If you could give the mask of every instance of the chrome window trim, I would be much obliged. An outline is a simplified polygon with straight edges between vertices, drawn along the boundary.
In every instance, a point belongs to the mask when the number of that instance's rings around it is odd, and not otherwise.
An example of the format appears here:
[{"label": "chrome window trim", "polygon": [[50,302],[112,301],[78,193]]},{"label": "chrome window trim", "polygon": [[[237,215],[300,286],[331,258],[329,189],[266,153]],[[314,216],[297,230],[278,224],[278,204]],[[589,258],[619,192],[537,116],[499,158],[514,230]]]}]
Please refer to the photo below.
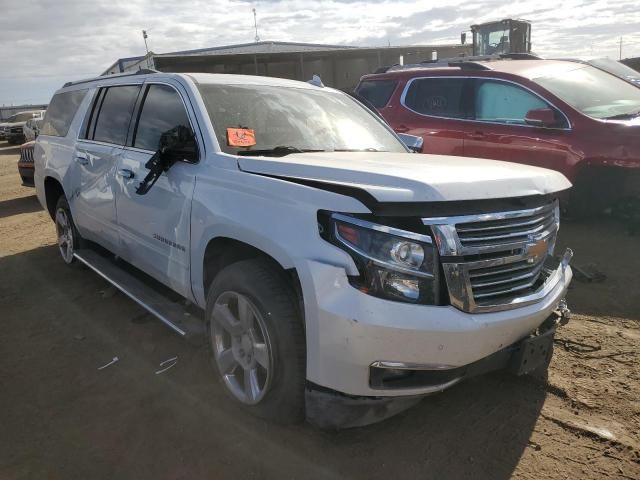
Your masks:
[{"label": "chrome window trim", "polygon": [[[542,95],[528,87],[515,81],[496,77],[450,75],[444,76],[424,76],[411,78],[405,85],[400,98],[400,102],[401,106],[415,114],[425,117],[456,121],[463,121],[483,124],[498,125],[540,129],[555,131],[572,131],[572,126],[571,121],[564,111],[557,106]],[[407,105],[405,101],[408,90],[413,82],[416,80],[440,79],[438,78],[461,79],[475,79],[490,80],[513,84],[528,91],[542,100],[560,112],[567,122],[568,127],[541,127],[524,124],[516,124],[493,121],[470,119],[466,118],[448,117],[421,113],[414,110]]]},{"label": "chrome window trim", "polygon": [[[130,83],[102,84],[96,86],[96,91],[101,88],[105,88],[123,86],[141,86],[141,89],[148,85],[164,85],[170,87],[177,93],[181,100],[191,128],[195,136],[197,131],[194,127],[194,121],[191,117],[189,110],[181,92],[175,86],[170,83],[161,81],[154,80],[154,81]],[[106,142],[91,140],[80,137],[81,132],[84,130],[85,124],[84,118],[75,141],[79,143],[84,143],[116,147],[128,151],[134,151],[142,153],[150,153],[154,155],[155,151],[143,149],[136,147]],[[200,162],[200,159],[204,157],[205,153],[203,145],[204,141],[199,142],[196,138],[200,155],[197,162],[190,162],[184,161],[184,163],[191,164],[196,164]],[[196,111],[191,104],[192,111]],[[95,101],[94,96],[91,103]],[[85,120],[86,118],[86,110],[85,112]],[[142,107],[145,106],[143,102]]]},{"label": "chrome window trim", "polygon": [[[94,88],[96,89],[93,94],[93,98],[92,98],[88,107],[84,112],[84,117],[81,123],[76,136],[76,141],[81,141],[103,145],[113,146],[120,147],[124,147],[124,145],[107,142],[96,141],[91,139],[82,138],[81,135],[86,129],[86,124],[88,110],[92,108],[95,101],[97,92],[102,88],[106,88],[122,86],[142,86],[145,82],[128,82],[126,83],[121,83],[111,84],[107,83],[94,85],[87,89]],[[135,107],[135,101],[134,103],[134,109]],[[125,140],[126,143],[126,137]]]}]

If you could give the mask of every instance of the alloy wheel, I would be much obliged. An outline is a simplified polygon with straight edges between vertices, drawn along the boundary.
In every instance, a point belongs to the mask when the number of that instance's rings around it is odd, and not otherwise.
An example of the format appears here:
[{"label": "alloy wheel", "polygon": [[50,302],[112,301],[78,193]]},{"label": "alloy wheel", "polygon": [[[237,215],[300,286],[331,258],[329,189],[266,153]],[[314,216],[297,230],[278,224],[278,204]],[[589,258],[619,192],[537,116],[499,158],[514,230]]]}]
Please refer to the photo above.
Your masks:
[{"label": "alloy wheel", "polygon": [[70,219],[65,209],[60,208],[56,211],[55,220],[57,234],[58,246],[60,253],[66,264],[72,263],[74,250],[73,245],[74,244],[73,237],[73,231]]},{"label": "alloy wheel", "polygon": [[271,383],[273,372],[273,352],[264,320],[258,309],[248,297],[237,292],[229,291],[223,293],[217,298],[212,313],[210,335],[215,359],[225,384],[234,397],[244,404],[255,405],[263,399]]}]

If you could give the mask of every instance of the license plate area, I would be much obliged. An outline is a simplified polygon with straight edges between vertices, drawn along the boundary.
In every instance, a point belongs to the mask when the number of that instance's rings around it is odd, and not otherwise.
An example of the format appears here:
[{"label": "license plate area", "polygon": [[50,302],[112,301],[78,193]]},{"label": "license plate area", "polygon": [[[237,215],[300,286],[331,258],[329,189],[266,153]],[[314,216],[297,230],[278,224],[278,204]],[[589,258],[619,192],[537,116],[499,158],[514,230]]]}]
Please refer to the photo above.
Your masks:
[{"label": "license plate area", "polygon": [[554,327],[544,333],[536,336],[524,339],[516,348],[512,355],[510,366],[510,370],[517,375],[527,375],[544,365],[548,363],[553,352],[553,344],[555,329]]}]

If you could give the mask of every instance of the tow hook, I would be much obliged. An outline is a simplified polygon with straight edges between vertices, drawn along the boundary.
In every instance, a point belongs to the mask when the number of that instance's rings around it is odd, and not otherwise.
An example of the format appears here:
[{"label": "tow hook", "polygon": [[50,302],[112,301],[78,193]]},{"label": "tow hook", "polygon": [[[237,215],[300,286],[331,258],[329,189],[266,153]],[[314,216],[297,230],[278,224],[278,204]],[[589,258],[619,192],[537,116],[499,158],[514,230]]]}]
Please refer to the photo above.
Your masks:
[{"label": "tow hook", "polygon": [[560,300],[557,308],[554,312],[557,316],[557,324],[562,325],[566,325],[569,321],[571,317],[571,311],[568,307],[566,300],[564,298]]}]

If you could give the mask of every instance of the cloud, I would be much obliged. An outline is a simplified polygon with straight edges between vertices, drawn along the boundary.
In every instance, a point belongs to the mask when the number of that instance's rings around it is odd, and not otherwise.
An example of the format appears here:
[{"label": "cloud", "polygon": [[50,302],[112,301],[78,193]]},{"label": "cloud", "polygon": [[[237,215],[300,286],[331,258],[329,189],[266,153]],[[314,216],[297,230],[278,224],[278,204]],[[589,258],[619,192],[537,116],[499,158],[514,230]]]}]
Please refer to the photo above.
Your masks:
[{"label": "cloud", "polygon": [[256,1],[192,0],[180,2],[168,0],[25,0],[13,3],[0,14],[0,104],[48,101],[53,92],[66,81],[99,74],[118,58],[142,55],[145,51],[141,30],[146,29],[149,35],[149,48],[156,52],[167,52],[253,41],[254,35],[252,8],[257,8],[260,39],[269,40],[372,46],[458,42],[462,31],[467,30],[471,24],[503,18],[525,18],[533,22],[533,49],[539,54],[551,56],[607,56],[618,58],[619,37],[623,36],[623,56],[640,56],[640,11],[635,0],[571,0],[567,1],[481,0],[470,2],[462,0],[441,0],[431,8],[428,3],[405,0],[269,0]]}]

